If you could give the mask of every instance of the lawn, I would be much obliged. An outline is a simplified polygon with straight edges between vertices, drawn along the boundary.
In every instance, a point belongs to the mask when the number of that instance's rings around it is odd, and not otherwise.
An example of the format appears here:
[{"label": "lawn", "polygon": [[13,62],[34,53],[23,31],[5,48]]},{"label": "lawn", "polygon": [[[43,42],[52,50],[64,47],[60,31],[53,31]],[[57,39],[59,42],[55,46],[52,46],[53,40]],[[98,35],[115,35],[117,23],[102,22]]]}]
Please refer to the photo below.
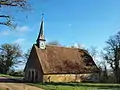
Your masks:
[{"label": "lawn", "polygon": [[29,83],[29,85],[37,86],[38,87],[42,88],[46,90],[120,90],[120,84],[108,84],[94,83],[43,83],[45,84],[37,83]]},{"label": "lawn", "polygon": [[5,77],[10,78],[22,79],[24,77],[17,76],[13,76],[6,74],[0,74],[1,77]]},{"label": "lawn", "polygon": [[0,87],[0,90],[7,90],[5,89],[4,89]]},{"label": "lawn", "polygon": [[12,77],[12,76],[5,74],[0,74],[1,77]]}]

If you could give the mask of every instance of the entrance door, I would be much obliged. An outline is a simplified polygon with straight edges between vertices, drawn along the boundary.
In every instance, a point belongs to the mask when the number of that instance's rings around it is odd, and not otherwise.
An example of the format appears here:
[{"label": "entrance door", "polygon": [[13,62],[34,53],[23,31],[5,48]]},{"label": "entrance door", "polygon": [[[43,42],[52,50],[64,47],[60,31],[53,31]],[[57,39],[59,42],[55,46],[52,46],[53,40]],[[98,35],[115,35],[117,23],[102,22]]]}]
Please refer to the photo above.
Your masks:
[{"label": "entrance door", "polygon": [[34,76],[35,78],[34,73],[34,71],[32,69],[32,76],[31,74],[32,78],[31,76],[31,82],[34,82]]},{"label": "entrance door", "polygon": [[32,69],[31,72],[31,82],[37,82],[38,80],[38,71],[34,69]]}]

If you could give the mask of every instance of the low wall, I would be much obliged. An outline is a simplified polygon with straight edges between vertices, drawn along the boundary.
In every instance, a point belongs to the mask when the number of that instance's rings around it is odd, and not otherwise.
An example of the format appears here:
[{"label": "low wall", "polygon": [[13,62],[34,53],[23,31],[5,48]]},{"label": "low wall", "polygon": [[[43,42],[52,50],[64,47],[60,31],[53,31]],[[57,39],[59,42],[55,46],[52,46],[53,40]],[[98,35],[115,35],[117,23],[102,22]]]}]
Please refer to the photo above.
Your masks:
[{"label": "low wall", "polygon": [[44,80],[42,81],[47,82],[78,82],[87,81],[98,82],[99,80],[99,76],[96,72],[95,74],[56,74],[48,75],[44,75],[43,79],[44,77]]}]

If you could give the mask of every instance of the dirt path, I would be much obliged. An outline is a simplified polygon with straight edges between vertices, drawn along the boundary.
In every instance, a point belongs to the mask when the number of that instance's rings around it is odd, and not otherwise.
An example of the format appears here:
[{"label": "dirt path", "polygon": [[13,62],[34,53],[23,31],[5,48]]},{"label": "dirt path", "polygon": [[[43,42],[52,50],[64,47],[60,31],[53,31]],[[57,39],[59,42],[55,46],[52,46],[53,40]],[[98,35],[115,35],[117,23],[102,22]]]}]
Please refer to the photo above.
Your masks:
[{"label": "dirt path", "polygon": [[3,88],[9,88],[9,90],[44,90],[36,87],[27,85],[23,83],[0,83],[0,87]]},{"label": "dirt path", "polygon": [[[5,88],[5,90],[44,90],[33,86],[26,85],[25,83],[19,83],[11,79],[6,78],[4,77],[0,77],[0,88]],[[7,88],[9,89],[6,89]]]}]

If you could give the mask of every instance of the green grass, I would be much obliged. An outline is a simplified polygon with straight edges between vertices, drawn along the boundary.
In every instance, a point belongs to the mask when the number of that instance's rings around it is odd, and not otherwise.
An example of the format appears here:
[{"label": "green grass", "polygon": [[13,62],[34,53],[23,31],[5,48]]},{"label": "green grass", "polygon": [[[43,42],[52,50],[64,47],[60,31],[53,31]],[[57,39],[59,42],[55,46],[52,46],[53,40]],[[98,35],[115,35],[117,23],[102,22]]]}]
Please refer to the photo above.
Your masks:
[{"label": "green grass", "polygon": [[22,78],[24,77],[17,76],[13,76],[6,74],[0,74],[1,77],[5,77],[12,78]]},{"label": "green grass", "polygon": [[45,84],[37,83],[29,83],[29,85],[31,85],[42,88],[46,90],[120,90],[120,84],[108,84],[94,83],[43,83]]},{"label": "green grass", "polygon": [[0,88],[0,90],[4,90],[6,89]]},{"label": "green grass", "polygon": [[12,77],[10,75],[4,74],[0,74],[1,77]]},{"label": "green grass", "polygon": [[24,77],[14,76],[13,76],[5,74],[0,74],[1,77],[3,77],[15,79],[22,80],[23,78]]}]

